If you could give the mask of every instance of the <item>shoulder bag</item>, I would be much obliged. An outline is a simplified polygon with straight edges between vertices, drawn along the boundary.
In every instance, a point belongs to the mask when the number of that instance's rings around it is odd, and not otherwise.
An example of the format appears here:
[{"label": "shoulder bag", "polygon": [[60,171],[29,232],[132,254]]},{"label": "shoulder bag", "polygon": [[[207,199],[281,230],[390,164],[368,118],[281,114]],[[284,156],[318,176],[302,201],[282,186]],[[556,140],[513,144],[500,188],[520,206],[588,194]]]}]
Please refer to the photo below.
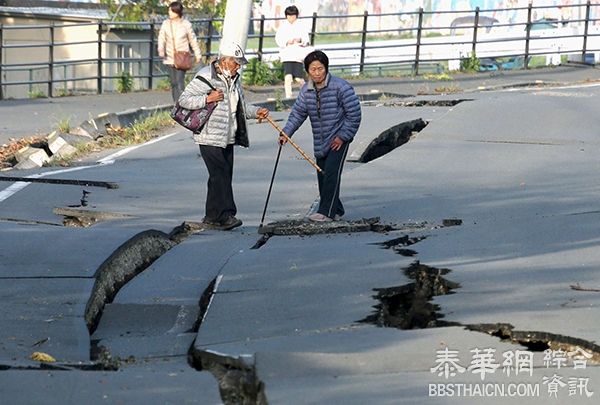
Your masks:
[{"label": "shoulder bag", "polygon": [[[192,68],[193,64],[191,52],[187,51],[177,51],[172,21],[170,21],[170,25],[172,37],[173,49],[173,53],[174,65],[175,69],[186,71]],[[188,47],[189,50],[189,44]]]},{"label": "shoulder bag", "polygon": [[[170,114],[173,120],[182,126],[194,133],[199,133],[207,122],[215,108],[217,104],[216,102],[207,103],[202,109],[190,110],[180,106],[179,102],[176,102]],[[196,78],[207,84],[212,90],[216,90],[208,80],[201,76],[196,76]]]}]

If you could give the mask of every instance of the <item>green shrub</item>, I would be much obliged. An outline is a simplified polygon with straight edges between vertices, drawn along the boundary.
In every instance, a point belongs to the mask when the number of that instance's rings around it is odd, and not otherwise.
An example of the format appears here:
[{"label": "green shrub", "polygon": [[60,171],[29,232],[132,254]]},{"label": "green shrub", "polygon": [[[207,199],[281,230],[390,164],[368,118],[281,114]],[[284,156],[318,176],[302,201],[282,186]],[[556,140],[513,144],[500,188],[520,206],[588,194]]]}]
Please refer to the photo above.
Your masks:
[{"label": "green shrub", "polygon": [[461,59],[461,65],[460,67],[462,71],[469,72],[478,72],[480,68],[480,62],[475,53],[476,52],[472,52],[469,58],[463,59]]},{"label": "green shrub", "polygon": [[28,92],[28,97],[31,99],[45,98],[47,97],[45,93],[40,89],[34,89]]},{"label": "green shrub", "polygon": [[275,81],[274,74],[269,65],[265,63],[260,61],[256,58],[252,58],[247,65],[244,70],[243,75],[243,83],[247,85],[266,85],[273,84]]},{"label": "green shrub", "polygon": [[126,71],[122,71],[118,76],[116,86],[117,92],[122,93],[127,93],[132,91],[133,89],[133,79],[130,73]]},{"label": "green shrub", "polygon": [[70,133],[71,128],[70,119],[70,118],[66,117],[68,118],[63,118],[57,121],[56,125],[56,129],[62,133]]},{"label": "green shrub", "polygon": [[283,64],[280,60],[277,60],[272,62],[272,70],[274,81],[275,83],[279,83],[284,81],[284,77]]},{"label": "green shrub", "polygon": [[163,78],[157,83],[156,87],[159,91],[160,90],[166,91],[171,89],[171,85],[170,80],[169,78]]}]

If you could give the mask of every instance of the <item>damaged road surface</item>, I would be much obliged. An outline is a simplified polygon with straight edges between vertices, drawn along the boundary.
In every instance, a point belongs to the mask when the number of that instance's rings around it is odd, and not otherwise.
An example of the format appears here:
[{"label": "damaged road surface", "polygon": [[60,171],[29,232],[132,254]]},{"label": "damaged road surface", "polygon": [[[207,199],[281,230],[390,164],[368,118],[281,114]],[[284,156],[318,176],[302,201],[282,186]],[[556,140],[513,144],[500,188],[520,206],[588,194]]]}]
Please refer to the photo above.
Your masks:
[{"label": "damaged road surface", "polygon": [[[187,133],[182,132],[114,158],[114,164],[88,165],[76,178],[117,183],[117,189],[71,185],[34,183],[0,201],[1,218],[20,218],[24,222],[0,221],[0,393],[12,403],[89,404],[123,403],[374,404],[490,403],[507,404],[594,404],[600,392],[600,368],[596,366],[599,307],[598,199],[596,115],[589,114],[589,96],[600,96],[594,87],[554,90],[470,94],[471,101],[445,105],[364,105],[362,129],[348,151],[350,161],[381,141],[407,139],[399,123],[419,124],[404,143],[391,142],[382,154],[365,163],[348,163],[342,178],[341,195],[346,211],[345,220],[326,232],[299,222],[318,195],[314,172],[291,151],[283,149],[267,217],[271,223],[259,233],[258,224],[278,144],[271,127],[252,123],[252,149],[236,151],[234,186],[239,217],[245,225],[227,233],[193,227],[202,220],[206,171]],[[533,353],[532,373],[506,374],[501,366],[482,376],[471,363],[477,350],[490,354],[500,365],[509,354]],[[447,384],[493,384],[494,389],[520,383],[533,394],[521,397],[457,395],[435,398]],[[52,210],[57,207],[70,208],[63,214],[118,213],[120,217],[97,221],[90,227],[53,226],[63,219]],[[437,367],[444,352],[456,355],[457,371],[453,374]],[[303,126],[294,137],[303,149],[311,151],[310,129]],[[547,390],[554,375],[562,377],[555,399]],[[53,357],[55,362],[33,361],[34,351]],[[587,362],[587,368],[574,368],[574,360]],[[573,352],[562,363],[559,352]],[[273,113],[276,119],[285,120],[287,113]]]}]

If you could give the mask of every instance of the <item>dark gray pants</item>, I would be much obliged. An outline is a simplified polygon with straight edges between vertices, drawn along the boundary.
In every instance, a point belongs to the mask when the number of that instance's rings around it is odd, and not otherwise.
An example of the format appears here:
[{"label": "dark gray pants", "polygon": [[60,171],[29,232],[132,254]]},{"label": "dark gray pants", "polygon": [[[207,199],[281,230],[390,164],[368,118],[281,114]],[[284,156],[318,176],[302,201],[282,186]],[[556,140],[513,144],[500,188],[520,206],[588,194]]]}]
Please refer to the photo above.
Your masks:
[{"label": "dark gray pants", "polygon": [[172,95],[174,103],[177,102],[185,87],[185,71],[180,70],[176,69],[171,65],[167,65],[169,71],[169,75]]},{"label": "dark gray pants", "polygon": [[318,173],[318,183],[320,198],[319,208],[317,212],[333,219],[335,215],[343,216],[345,212],[343,205],[339,198],[342,171],[347,152],[350,144],[346,141],[343,146],[337,151],[330,150],[326,157],[316,159],[317,164],[325,173]]},{"label": "dark gray pants", "polygon": [[205,220],[215,222],[223,222],[230,216],[235,216],[237,212],[233,194],[232,183],[234,159],[234,145],[229,145],[225,148],[203,145],[199,145],[202,158],[208,170],[209,176],[207,184],[207,193],[205,209]]}]

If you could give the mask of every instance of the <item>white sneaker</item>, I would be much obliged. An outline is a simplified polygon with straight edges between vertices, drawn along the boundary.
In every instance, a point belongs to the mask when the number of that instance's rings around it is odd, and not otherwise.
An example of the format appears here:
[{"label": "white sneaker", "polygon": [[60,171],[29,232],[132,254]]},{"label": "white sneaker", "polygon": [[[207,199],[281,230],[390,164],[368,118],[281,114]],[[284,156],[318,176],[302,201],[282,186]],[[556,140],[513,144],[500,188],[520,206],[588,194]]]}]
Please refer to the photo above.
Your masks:
[{"label": "white sneaker", "polygon": [[317,222],[330,222],[333,220],[332,219],[322,214],[318,213],[314,213],[310,215],[309,214],[308,218],[310,221]]}]

